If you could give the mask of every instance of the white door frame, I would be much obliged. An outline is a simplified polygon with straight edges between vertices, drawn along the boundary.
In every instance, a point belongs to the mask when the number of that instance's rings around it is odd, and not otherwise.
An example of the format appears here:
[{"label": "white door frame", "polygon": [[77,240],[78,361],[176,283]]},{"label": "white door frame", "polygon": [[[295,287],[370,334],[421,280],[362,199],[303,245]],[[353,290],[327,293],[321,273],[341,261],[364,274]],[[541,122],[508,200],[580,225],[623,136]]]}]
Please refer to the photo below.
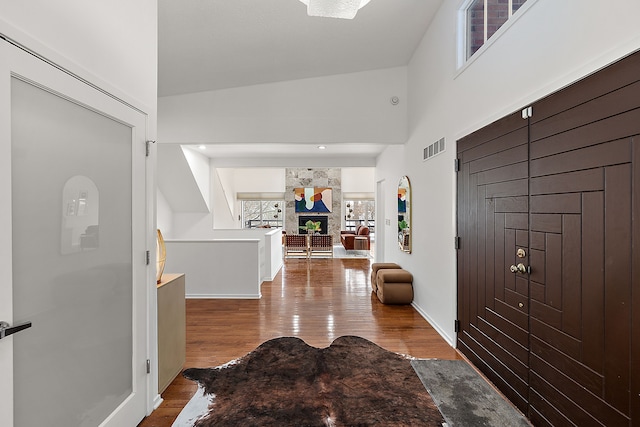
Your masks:
[{"label": "white door frame", "polygon": [[384,257],[385,249],[386,233],[385,190],[384,192],[385,179],[376,182],[376,199],[375,203],[376,209],[376,218],[375,222],[376,226],[375,239],[375,262],[384,262],[385,256]]},{"label": "white door frame", "polygon": [[[0,341],[0,366],[4,368],[0,370],[0,420],[1,425],[13,426],[13,337],[7,337]],[[9,85],[4,83],[0,87],[0,183],[11,183],[11,136],[10,115],[11,111]],[[0,245],[0,286],[12,283],[12,215],[11,204],[5,202],[0,204],[0,235],[2,239]],[[11,323],[13,319],[13,299],[12,286],[10,286],[10,293],[2,295],[0,299],[0,319]],[[9,72],[8,58],[5,52],[5,43],[0,40],[0,76],[7,76]],[[3,184],[0,188],[0,197],[4,200],[10,200],[11,193],[6,194],[6,188]]]}]

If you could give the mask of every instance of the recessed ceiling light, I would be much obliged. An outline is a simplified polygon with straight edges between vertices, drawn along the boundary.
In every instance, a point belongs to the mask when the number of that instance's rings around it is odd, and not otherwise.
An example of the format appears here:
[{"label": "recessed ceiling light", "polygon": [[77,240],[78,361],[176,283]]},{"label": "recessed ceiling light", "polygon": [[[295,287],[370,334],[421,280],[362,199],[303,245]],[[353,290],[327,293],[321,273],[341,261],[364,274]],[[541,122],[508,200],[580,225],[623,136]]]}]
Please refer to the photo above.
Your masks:
[{"label": "recessed ceiling light", "polygon": [[206,148],[206,146],[204,145],[199,145],[198,148],[202,150],[205,150]]},{"label": "recessed ceiling light", "polygon": [[322,145],[317,147],[317,148],[321,150],[327,149],[325,148],[327,147]]}]

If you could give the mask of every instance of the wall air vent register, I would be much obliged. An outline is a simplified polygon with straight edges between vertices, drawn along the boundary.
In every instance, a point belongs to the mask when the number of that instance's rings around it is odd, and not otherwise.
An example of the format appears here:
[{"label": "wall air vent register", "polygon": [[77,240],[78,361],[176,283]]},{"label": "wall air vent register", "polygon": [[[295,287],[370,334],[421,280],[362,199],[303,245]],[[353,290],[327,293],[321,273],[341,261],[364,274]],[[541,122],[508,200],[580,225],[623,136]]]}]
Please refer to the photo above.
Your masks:
[{"label": "wall air vent register", "polygon": [[441,153],[445,150],[445,139],[441,137],[441,139],[429,145],[423,149],[423,162]]}]

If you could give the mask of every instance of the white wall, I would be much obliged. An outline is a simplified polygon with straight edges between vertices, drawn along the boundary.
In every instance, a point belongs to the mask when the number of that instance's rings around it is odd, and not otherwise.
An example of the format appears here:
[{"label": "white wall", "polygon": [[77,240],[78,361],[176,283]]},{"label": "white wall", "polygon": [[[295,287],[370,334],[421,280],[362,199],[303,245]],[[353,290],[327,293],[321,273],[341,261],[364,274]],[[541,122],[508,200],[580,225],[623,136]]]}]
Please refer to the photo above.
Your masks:
[{"label": "white wall", "polygon": [[341,180],[343,197],[344,199],[344,193],[370,193],[374,194],[375,190],[375,168],[361,167],[363,168],[342,168],[342,182]]},{"label": "white wall", "polygon": [[234,168],[233,173],[235,178],[236,192],[284,192],[286,188],[285,181],[285,168]]},{"label": "white wall", "polygon": [[211,169],[209,163],[209,158],[196,151],[195,149],[182,146],[182,150],[187,161],[190,167],[197,185],[201,192],[207,208],[211,209],[210,200],[210,181]]},{"label": "white wall", "polygon": [[[403,165],[401,173],[409,176],[412,184],[413,222],[413,254],[405,255],[390,243],[385,247],[384,261],[398,262],[414,274],[415,305],[452,344],[456,340],[453,327],[456,317],[456,254],[452,244],[455,234],[455,175],[453,171],[456,140],[477,129],[603,67],[617,59],[640,48],[640,35],[637,18],[640,14],[640,3],[636,0],[622,0],[614,4],[598,0],[584,0],[580,2],[560,2],[556,0],[530,0],[530,7],[480,55],[459,74],[456,69],[456,41],[453,36],[460,0],[445,0],[418,48],[409,66],[409,136],[403,159],[390,159],[394,152],[385,152],[380,158],[377,179],[386,178],[388,182],[397,182],[399,173],[385,166],[396,162]],[[423,147],[445,136],[447,146],[445,152],[425,162],[421,160]]]},{"label": "white wall", "polygon": [[156,202],[157,206],[157,215],[156,220],[157,224],[157,228],[161,230],[163,237],[167,237],[172,236],[173,230],[173,213],[169,204],[164,196],[159,189],[157,192],[157,198]]},{"label": "white wall", "polygon": [[0,31],[42,54],[46,55],[96,84],[109,87],[126,99],[145,106],[144,110],[149,114],[152,123],[149,130],[155,140],[155,125],[157,98],[157,0],[90,2],[79,0],[65,0],[52,2],[48,0],[28,0],[20,1],[0,0]]},{"label": "white wall", "polygon": [[[212,238],[213,228],[213,218],[211,198],[211,169],[209,165],[209,159],[205,156],[190,148],[180,147],[188,164],[190,172],[201,195],[201,200],[206,204],[205,212],[172,212],[172,231],[168,238],[193,239],[203,239]],[[160,211],[160,204],[158,204],[158,211]]]},{"label": "white wall", "polygon": [[260,287],[261,283],[260,272],[260,248],[261,240],[257,239],[211,240],[196,239],[192,240],[166,240],[167,257],[165,271],[170,272],[185,272],[185,290],[187,298],[210,298],[257,299],[261,298]]},{"label": "white wall", "polygon": [[186,148],[176,144],[158,144],[157,151],[158,182],[157,213],[157,222],[163,225],[162,232],[168,239],[177,238],[196,238],[200,232],[210,233],[213,228],[213,216],[211,212],[211,170],[208,157],[190,148]]},{"label": "white wall", "polygon": [[[163,143],[321,143],[340,142],[403,143],[407,136],[406,67],[283,82],[165,97],[159,98],[159,134]],[[400,105],[393,106],[389,101],[394,94],[401,99]]]},{"label": "white wall", "polygon": [[[375,183],[382,182],[382,191],[385,195],[385,199],[382,203],[378,200],[379,194],[376,192],[376,202],[377,206],[376,217],[376,245],[375,252],[376,262],[385,262],[387,259],[390,262],[396,262],[402,266],[409,255],[401,252],[398,248],[397,219],[398,215],[397,208],[397,191],[399,182],[401,178],[406,172],[404,165],[404,146],[390,146],[379,156],[375,171]],[[384,233],[383,238],[379,237]]]},{"label": "white wall", "polygon": [[[262,281],[273,281],[283,264],[282,230],[275,228],[268,229],[260,228],[254,228],[252,229],[216,229],[214,233],[214,239],[219,240],[235,240],[260,239],[259,249],[260,265],[260,277]],[[236,266],[227,266],[227,268],[236,269],[240,269],[246,266],[246,260],[242,258],[235,262]]]},{"label": "white wall", "polygon": [[211,213],[189,213],[182,212],[178,213],[173,213],[173,228],[168,237],[170,239],[209,239],[213,238],[213,217]]},{"label": "white wall", "polygon": [[241,228],[241,220],[237,219],[240,212],[239,204],[236,200],[235,175],[233,169],[217,169],[212,167],[211,180],[211,197],[213,209],[213,228],[218,229],[234,229]]}]

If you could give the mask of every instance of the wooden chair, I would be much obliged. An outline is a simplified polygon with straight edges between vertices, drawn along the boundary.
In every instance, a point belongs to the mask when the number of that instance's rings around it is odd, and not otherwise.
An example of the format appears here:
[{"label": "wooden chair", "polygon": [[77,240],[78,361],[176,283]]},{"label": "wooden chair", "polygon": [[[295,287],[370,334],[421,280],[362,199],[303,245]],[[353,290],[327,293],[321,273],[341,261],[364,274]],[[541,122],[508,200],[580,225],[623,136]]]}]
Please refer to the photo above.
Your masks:
[{"label": "wooden chair", "polygon": [[333,257],[333,235],[313,234],[310,237],[309,255],[311,256],[318,255],[322,256],[323,255]]},{"label": "wooden chair", "polygon": [[299,256],[304,255],[304,257],[308,257],[309,255],[307,240],[307,236],[298,234],[287,234],[283,236],[285,237],[284,255],[285,257],[292,256]]}]

